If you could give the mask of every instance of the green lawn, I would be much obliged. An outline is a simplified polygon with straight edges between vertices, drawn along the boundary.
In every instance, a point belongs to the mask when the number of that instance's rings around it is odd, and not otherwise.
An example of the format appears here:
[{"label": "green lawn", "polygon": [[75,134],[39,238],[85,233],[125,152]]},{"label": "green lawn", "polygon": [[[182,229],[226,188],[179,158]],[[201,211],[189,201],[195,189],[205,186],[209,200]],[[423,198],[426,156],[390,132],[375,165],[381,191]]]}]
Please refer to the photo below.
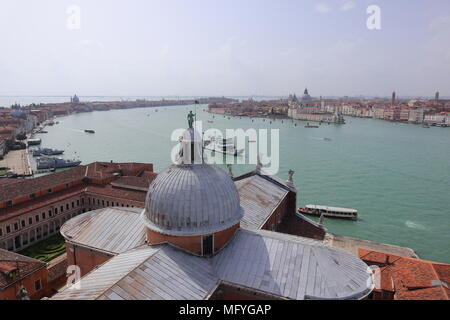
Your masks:
[{"label": "green lawn", "polygon": [[64,238],[59,234],[57,234],[38,243],[19,252],[21,254],[44,262],[48,262],[62,254],[66,251]]},{"label": "green lawn", "polygon": [[7,168],[4,168],[0,169],[0,175],[6,175],[9,169]]}]

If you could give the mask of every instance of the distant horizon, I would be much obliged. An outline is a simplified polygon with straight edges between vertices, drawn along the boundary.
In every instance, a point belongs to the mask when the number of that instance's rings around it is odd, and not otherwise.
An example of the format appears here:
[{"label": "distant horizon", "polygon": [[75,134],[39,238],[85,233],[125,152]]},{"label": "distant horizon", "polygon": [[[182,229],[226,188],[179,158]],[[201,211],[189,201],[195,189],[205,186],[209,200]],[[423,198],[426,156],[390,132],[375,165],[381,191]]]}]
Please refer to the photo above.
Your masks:
[{"label": "distant horizon", "polygon": [[[147,97],[162,98],[168,97],[177,98],[192,98],[227,97],[231,98],[246,97],[263,97],[278,98],[289,97],[289,95],[294,94],[298,97],[302,97],[303,93],[291,92],[293,93],[275,95],[265,94],[237,95],[224,95],[220,94],[216,95],[179,95],[175,94],[161,95],[145,95],[141,94],[137,95],[130,94],[120,95],[115,94],[113,95],[100,94],[90,95],[85,95],[75,94],[79,97],[118,97],[116,98],[125,97]],[[391,99],[391,95],[367,95],[363,94],[355,95],[319,95],[309,94],[314,98],[342,98],[346,97],[351,98],[387,98]],[[70,98],[74,96],[74,94],[70,94],[44,95],[45,94],[31,95],[28,94],[24,95],[9,95],[0,95],[0,97],[26,97],[30,98],[35,97],[59,97],[63,98],[66,97]],[[436,97],[433,95],[400,95],[396,92],[396,99],[423,98],[428,98],[433,99]],[[449,99],[450,96],[445,96],[439,95],[439,99]]]}]

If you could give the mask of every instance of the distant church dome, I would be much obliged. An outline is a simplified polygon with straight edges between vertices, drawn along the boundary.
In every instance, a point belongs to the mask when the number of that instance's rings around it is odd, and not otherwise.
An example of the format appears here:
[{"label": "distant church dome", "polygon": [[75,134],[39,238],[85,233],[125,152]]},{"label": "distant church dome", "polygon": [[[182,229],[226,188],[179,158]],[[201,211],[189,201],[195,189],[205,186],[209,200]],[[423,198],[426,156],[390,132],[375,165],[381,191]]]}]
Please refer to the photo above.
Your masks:
[{"label": "distant church dome", "polygon": [[308,90],[306,87],[303,95],[302,98],[302,100],[310,100],[313,98],[309,95]]},{"label": "distant church dome", "polygon": [[158,233],[175,236],[184,236],[208,234],[218,232],[229,228],[239,223],[243,215],[243,211],[240,205],[240,198],[233,180],[222,170],[203,161],[202,142],[200,135],[192,127],[184,132],[181,138],[181,146],[178,163],[171,166],[157,176],[148,189],[143,217],[146,225],[149,229]]},{"label": "distant church dome", "polygon": [[25,112],[23,110],[17,109],[13,109],[10,114],[11,116],[16,118],[20,118],[25,116]]}]

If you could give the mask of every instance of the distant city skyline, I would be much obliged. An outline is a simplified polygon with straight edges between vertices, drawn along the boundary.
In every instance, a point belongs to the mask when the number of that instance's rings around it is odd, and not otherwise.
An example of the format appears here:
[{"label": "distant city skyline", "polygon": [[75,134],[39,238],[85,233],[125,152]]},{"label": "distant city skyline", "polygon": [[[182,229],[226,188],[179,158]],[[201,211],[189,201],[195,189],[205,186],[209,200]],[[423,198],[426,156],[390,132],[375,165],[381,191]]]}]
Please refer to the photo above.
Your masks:
[{"label": "distant city skyline", "polygon": [[[275,1],[261,0],[237,1],[163,0],[156,1],[133,0],[129,1],[45,0],[34,2],[4,0],[0,6],[0,34],[3,49],[0,53],[0,96],[86,96],[287,96],[291,93],[301,94],[307,86],[312,96],[336,97],[341,96],[389,97],[396,91],[396,98],[433,97],[438,90],[442,100],[450,96],[450,1],[440,0],[431,2],[398,0],[358,1],[339,0]],[[366,9],[374,4],[380,8],[381,30],[369,30],[366,23],[369,16]]]}]

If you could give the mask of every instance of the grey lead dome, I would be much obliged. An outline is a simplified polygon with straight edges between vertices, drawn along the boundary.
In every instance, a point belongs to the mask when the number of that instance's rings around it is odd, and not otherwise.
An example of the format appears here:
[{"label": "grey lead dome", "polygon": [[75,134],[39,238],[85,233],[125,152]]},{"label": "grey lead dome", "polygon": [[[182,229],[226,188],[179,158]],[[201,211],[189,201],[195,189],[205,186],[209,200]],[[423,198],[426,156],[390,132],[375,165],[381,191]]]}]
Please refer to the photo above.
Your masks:
[{"label": "grey lead dome", "polygon": [[220,169],[204,163],[184,166],[172,166],[160,173],[150,186],[148,192],[143,216],[148,228],[159,233],[174,235],[184,235],[207,234],[212,233],[226,229],[238,223],[243,216],[243,212],[241,208],[239,195],[233,181]]},{"label": "grey lead dome", "polygon": [[[145,223],[149,229],[163,234],[174,235],[195,235],[208,234],[224,230],[238,223],[244,214],[240,204],[240,198],[234,182],[223,170],[203,162],[199,164],[185,164],[173,165],[158,175],[149,188],[146,199],[145,208],[142,215]],[[193,142],[190,138],[181,140],[181,148],[185,150],[187,145]],[[184,134],[183,137],[189,137],[191,134]],[[194,129],[188,129],[187,132],[191,131]],[[181,157],[186,157],[186,153]],[[182,161],[179,163],[187,163]]]}]

